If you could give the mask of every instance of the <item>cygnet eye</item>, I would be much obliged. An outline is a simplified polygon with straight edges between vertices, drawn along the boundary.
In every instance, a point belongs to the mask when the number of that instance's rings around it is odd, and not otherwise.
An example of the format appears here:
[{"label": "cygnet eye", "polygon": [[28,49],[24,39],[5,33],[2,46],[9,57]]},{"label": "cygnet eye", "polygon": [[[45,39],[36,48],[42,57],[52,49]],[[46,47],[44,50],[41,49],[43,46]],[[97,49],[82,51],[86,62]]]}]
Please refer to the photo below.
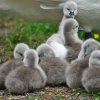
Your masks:
[{"label": "cygnet eye", "polygon": [[18,51],[15,52],[18,53]]},{"label": "cygnet eye", "polygon": [[44,57],[44,54],[39,54],[40,59],[42,57]]},{"label": "cygnet eye", "polygon": [[20,56],[23,57],[23,54],[19,53]]},{"label": "cygnet eye", "polygon": [[78,26],[75,27],[78,28]]},{"label": "cygnet eye", "polygon": [[16,53],[23,57],[23,54],[18,52],[17,50]]},{"label": "cygnet eye", "polygon": [[89,47],[88,43],[86,46],[85,44],[85,48],[89,48]]},{"label": "cygnet eye", "polygon": [[65,8],[69,11],[71,9],[67,8]]}]

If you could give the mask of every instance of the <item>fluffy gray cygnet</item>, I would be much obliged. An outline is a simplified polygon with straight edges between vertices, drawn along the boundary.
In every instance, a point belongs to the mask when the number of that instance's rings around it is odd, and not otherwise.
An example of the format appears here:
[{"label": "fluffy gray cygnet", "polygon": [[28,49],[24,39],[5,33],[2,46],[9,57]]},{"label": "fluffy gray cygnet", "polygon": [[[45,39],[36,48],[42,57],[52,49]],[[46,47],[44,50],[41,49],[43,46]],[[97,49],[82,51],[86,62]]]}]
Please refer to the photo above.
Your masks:
[{"label": "fluffy gray cygnet", "polygon": [[93,52],[90,57],[89,60],[89,68],[85,70],[84,74],[83,72],[82,83],[87,92],[100,92],[100,50],[97,50],[93,51]]},{"label": "fluffy gray cygnet", "polygon": [[56,57],[66,58],[68,61],[75,60],[73,59],[77,58],[78,54],[79,53],[82,41],[78,38],[77,34],[79,25],[77,21],[75,19],[71,18],[70,18],[66,20],[65,21],[63,25],[63,30],[64,40],[62,43],[62,39],[60,35],[61,34],[55,34],[50,37],[47,41],[46,43],[50,45],[57,56]]},{"label": "fluffy gray cygnet", "polygon": [[4,83],[5,81],[6,76],[8,75],[10,71],[15,69],[16,68],[21,65],[23,65],[22,58],[23,53],[24,55],[24,51],[28,49],[28,46],[27,45],[23,43],[18,43],[20,44],[17,44],[14,50],[14,59],[8,61],[0,65],[0,89],[4,89],[5,87]]},{"label": "fluffy gray cygnet", "polygon": [[87,69],[89,65],[89,58],[92,52],[95,50],[100,48],[100,45],[98,41],[97,43],[97,41],[93,39],[88,39],[90,40],[86,40],[82,45],[81,50],[79,54],[77,59],[71,62],[71,63],[67,69],[66,70],[66,81],[67,85],[71,88],[77,88],[82,87],[82,82],[81,82],[83,71],[84,73],[85,69]]},{"label": "fluffy gray cygnet", "polygon": [[[55,55],[53,55],[53,50],[51,49],[49,49],[49,52],[46,51],[47,49],[46,45],[44,48],[45,48],[44,53],[42,50],[44,49],[40,48],[40,49],[38,53],[38,54],[40,58],[40,63],[39,64],[46,74],[47,76],[47,84],[52,85],[52,86],[59,85],[65,83],[65,70],[69,64],[67,62],[65,59],[62,59],[58,57],[55,57]],[[51,56],[46,56],[49,55],[52,54],[52,58]]]},{"label": "fluffy gray cygnet", "polygon": [[71,62],[71,61],[76,59],[77,58],[80,51],[82,42],[77,36],[78,29],[79,25],[77,21],[74,19],[70,18],[66,20],[63,28],[64,32],[65,44],[65,48],[66,46],[67,52],[66,57],[67,61]]},{"label": "fluffy gray cygnet", "polygon": [[6,78],[5,84],[6,88],[10,91],[9,92],[13,93],[20,94],[27,92],[33,91],[37,89],[39,89],[45,86],[47,79],[46,75],[39,65],[38,66],[39,59],[36,51],[34,50],[30,50],[32,49],[25,51],[24,56],[23,63],[25,64],[21,66],[10,72],[8,76]]}]

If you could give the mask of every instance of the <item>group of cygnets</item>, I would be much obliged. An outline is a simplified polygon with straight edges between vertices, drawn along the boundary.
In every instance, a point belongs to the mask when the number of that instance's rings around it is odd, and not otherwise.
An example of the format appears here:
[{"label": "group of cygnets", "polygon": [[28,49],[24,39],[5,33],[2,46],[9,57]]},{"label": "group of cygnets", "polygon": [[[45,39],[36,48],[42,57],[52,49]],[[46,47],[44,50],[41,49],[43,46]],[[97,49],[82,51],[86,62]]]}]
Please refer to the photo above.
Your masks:
[{"label": "group of cygnets", "polygon": [[44,43],[43,43],[36,48],[36,50],[31,48],[26,44],[24,43],[20,43],[15,46],[14,51],[14,59],[6,62],[4,64],[0,65],[0,89],[2,89],[7,88],[9,92],[13,93],[20,94],[27,92],[32,92],[35,90],[40,89],[46,86],[46,85],[53,86],[66,84],[69,88],[77,88],[84,87],[87,92],[89,92],[100,91],[100,43],[93,39],[89,39],[83,42],[78,38],[77,34],[79,25],[77,21],[73,18],[76,16],[77,12],[77,5],[75,2],[71,1],[67,1],[65,4],[64,9],[64,16],[59,28],[58,32],[54,34]]}]

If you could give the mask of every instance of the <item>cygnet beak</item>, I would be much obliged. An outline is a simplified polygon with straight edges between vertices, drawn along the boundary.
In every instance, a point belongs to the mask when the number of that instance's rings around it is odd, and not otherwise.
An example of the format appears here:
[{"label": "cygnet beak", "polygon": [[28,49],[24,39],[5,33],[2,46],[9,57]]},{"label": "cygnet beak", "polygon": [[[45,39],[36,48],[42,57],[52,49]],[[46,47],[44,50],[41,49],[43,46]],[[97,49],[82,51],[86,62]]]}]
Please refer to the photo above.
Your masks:
[{"label": "cygnet beak", "polygon": [[41,61],[41,58],[40,57],[38,63],[42,62]]},{"label": "cygnet beak", "polygon": [[74,11],[70,11],[69,16],[70,14],[70,18],[74,18]]}]

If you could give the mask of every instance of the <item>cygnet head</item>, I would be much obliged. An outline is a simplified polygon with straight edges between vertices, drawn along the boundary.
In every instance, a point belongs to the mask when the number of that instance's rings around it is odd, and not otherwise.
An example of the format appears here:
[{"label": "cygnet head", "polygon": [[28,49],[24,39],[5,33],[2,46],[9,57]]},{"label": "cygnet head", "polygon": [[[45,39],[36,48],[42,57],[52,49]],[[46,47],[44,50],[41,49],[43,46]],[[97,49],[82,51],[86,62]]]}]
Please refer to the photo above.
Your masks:
[{"label": "cygnet head", "polygon": [[29,46],[27,44],[23,43],[19,43],[19,45],[18,43],[14,49],[14,58],[17,59],[18,58],[19,59],[23,59],[24,53],[25,51],[29,49]]},{"label": "cygnet head", "polygon": [[32,49],[28,49],[30,50],[25,51],[24,55],[24,59],[23,60],[24,66],[31,67],[37,67],[38,65],[39,59],[38,55],[36,51]]},{"label": "cygnet head", "polygon": [[84,42],[83,43],[81,47],[81,50],[79,54],[78,58],[84,58],[82,59],[86,58],[89,58],[91,54],[94,50],[96,50],[100,49],[100,43],[93,39],[89,39]]},{"label": "cygnet head", "polygon": [[[69,32],[70,33],[71,32],[73,34],[78,32],[79,24],[78,23],[77,20],[74,19],[72,18],[66,19],[63,25],[65,26],[63,28],[64,28],[64,34],[66,34],[66,31],[67,33]],[[71,35],[69,34],[69,35]],[[67,34],[68,35],[68,34]],[[68,36],[67,37],[68,37]]]},{"label": "cygnet head", "polygon": [[[98,67],[100,68],[100,50],[96,50],[92,52],[90,57],[89,60],[89,67]],[[96,66],[94,66],[94,65],[95,65]]]},{"label": "cygnet head", "polygon": [[44,43],[42,44],[41,45],[37,47],[36,51],[38,52],[38,56],[41,57],[55,57],[55,55],[52,49],[48,44]]},{"label": "cygnet head", "polygon": [[77,9],[77,4],[73,1],[68,1],[64,3],[63,12],[65,17],[68,18],[74,18],[77,14],[78,10],[77,12],[78,7]]}]

